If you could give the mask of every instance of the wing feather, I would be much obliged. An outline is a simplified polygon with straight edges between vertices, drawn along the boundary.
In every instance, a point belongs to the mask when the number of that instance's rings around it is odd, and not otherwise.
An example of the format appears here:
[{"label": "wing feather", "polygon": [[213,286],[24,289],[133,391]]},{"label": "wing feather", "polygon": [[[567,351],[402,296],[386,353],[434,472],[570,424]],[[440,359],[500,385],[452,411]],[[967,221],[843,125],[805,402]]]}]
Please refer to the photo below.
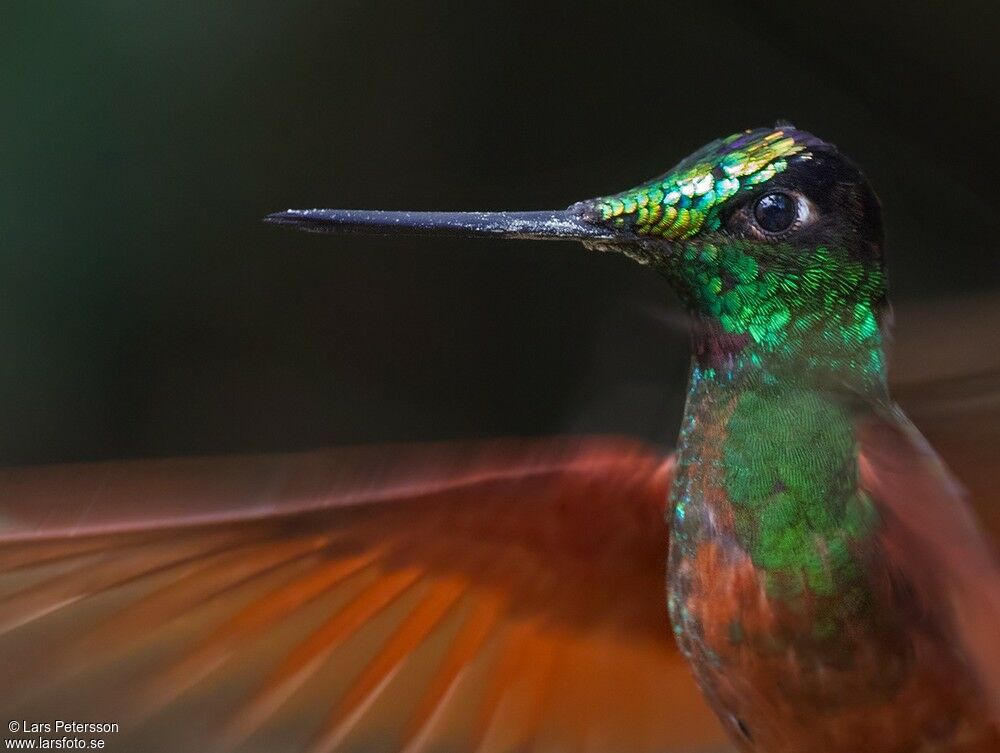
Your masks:
[{"label": "wing feather", "polygon": [[671,465],[661,456],[627,440],[596,439],[363,448],[274,457],[191,459],[6,471],[0,477],[0,682],[18,691],[0,696],[0,709],[12,718],[114,718],[127,731],[117,742],[129,749],[362,751],[578,749],[671,751],[722,746],[723,736],[673,645],[664,605],[664,570],[667,536],[663,516]]},{"label": "wing feather", "polygon": [[[872,416],[860,426],[862,483],[879,506],[883,522],[881,538],[886,555],[906,580],[921,611],[928,614],[978,681],[979,689],[994,721],[1000,724],[1000,641],[996,640],[1000,626],[1000,568],[992,545],[979,525],[964,490],[916,429],[899,410],[888,414]],[[989,508],[989,499],[980,503]]]}]

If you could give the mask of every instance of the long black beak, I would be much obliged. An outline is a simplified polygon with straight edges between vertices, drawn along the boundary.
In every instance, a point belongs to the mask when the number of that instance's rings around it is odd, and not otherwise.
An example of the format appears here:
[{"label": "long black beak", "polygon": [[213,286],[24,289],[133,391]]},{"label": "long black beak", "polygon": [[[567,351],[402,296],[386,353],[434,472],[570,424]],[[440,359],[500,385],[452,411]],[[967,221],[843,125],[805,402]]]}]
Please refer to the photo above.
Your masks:
[{"label": "long black beak", "polygon": [[486,236],[521,239],[576,240],[612,240],[616,235],[608,228],[586,221],[581,204],[565,210],[520,212],[428,212],[321,209],[292,209],[267,215],[265,222],[288,225],[310,232],[425,235],[461,237]]}]

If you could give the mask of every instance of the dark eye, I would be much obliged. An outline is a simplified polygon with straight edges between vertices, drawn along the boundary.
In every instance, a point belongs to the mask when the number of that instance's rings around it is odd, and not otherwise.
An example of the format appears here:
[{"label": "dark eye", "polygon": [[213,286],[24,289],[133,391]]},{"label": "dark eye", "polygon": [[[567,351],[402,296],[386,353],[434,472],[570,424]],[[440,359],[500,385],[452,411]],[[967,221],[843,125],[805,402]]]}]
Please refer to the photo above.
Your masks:
[{"label": "dark eye", "polygon": [[799,213],[798,203],[796,197],[784,192],[773,192],[764,195],[758,199],[753,208],[754,219],[761,230],[767,233],[780,233],[788,230],[796,223]]}]

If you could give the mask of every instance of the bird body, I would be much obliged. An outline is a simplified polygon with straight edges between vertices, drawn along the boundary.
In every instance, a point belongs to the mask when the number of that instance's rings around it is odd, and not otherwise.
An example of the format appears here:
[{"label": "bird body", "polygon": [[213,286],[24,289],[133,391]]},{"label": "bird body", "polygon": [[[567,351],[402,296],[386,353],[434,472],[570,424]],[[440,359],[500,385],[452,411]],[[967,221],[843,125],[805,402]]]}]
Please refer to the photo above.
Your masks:
[{"label": "bird body", "polygon": [[930,606],[925,588],[900,566],[880,537],[879,511],[859,470],[860,456],[854,428],[870,408],[804,385],[735,385],[699,375],[693,375],[672,490],[671,545],[668,594],[675,635],[704,692],[733,738],[746,750],[781,753],[810,750],[831,751],[996,750],[997,738],[989,729],[986,697]]},{"label": "bird body", "polygon": [[[118,657],[143,680],[135,723],[167,713],[200,687],[213,687],[224,732],[211,740],[230,750],[272,740],[314,751],[381,749],[503,750],[590,748],[611,751],[713,749],[722,739],[692,701],[671,640],[672,636],[732,743],[753,753],[983,753],[1000,750],[1000,571],[955,482],[889,395],[884,342],[888,325],[880,204],[860,171],[830,144],[783,124],[714,141],[650,183],[553,212],[473,213],[289,210],[267,219],[313,231],[437,234],[576,240],[595,250],[620,252],[665,276],[690,314],[694,355],[677,455],[669,462],[627,443],[366,451],[275,459],[97,468],[0,476],[0,574],[0,632],[36,646],[35,624],[42,624],[50,662],[84,671]],[[425,689],[391,713],[378,703],[410,660],[411,687]],[[102,600],[107,592],[127,600],[122,608],[82,610],[61,636],[47,616]],[[393,742],[363,733],[366,715],[380,717]],[[153,648],[154,623],[181,627]],[[8,672],[21,689],[37,665]],[[328,663],[351,680],[320,679]],[[253,655],[248,647],[267,638],[271,648]],[[286,732],[311,720],[307,738]],[[113,681],[103,699],[129,685]],[[464,716],[448,709],[473,704]]]}]

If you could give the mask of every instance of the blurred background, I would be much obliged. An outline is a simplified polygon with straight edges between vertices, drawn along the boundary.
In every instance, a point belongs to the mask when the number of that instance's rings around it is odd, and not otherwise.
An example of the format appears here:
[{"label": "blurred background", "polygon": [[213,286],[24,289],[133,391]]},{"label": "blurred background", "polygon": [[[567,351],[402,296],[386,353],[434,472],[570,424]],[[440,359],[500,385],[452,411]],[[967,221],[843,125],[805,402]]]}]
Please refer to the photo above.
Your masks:
[{"label": "blurred background", "polygon": [[677,430],[688,356],[687,342],[665,282],[626,260],[569,245],[310,236],[260,224],[266,212],[296,206],[433,209],[539,209],[621,189],[659,173],[709,139],[784,118],[839,145],[862,165],[885,203],[893,297],[905,304],[987,290],[1000,282],[995,236],[1000,164],[997,99],[1000,88],[1000,32],[991,2],[871,2],[849,13],[840,3],[620,3],[311,1],[212,3],[104,1],[96,4],[5,2],[0,38],[0,464],[224,452],[286,450],[344,443],[586,431],[625,432],[668,444]]}]

